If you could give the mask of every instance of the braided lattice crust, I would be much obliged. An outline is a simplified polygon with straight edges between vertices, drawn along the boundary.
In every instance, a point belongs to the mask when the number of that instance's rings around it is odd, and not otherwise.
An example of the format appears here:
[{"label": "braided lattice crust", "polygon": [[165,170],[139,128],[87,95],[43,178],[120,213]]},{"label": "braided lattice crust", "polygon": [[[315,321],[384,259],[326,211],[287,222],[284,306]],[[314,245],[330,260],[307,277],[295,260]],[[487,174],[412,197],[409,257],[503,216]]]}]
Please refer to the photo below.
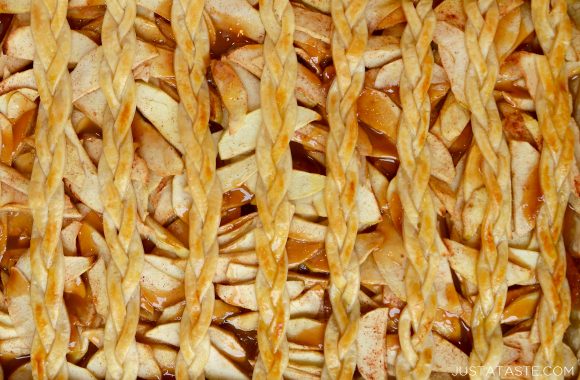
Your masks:
[{"label": "braided lattice crust", "polygon": [[293,214],[293,207],[287,198],[292,169],[292,161],[289,143],[296,124],[297,112],[297,103],[294,91],[297,75],[297,60],[293,45],[294,25],[294,12],[289,1],[262,0],[260,4],[260,14],[266,33],[263,47],[264,65],[260,87],[262,124],[256,146],[256,156],[258,164],[258,178],[256,190],[256,201],[262,227],[255,231],[256,246],[259,268],[256,278],[256,292],[259,309],[259,319],[257,331],[257,337],[260,353],[254,369],[253,378],[281,379],[288,364],[288,345],[286,337],[286,328],[289,320],[290,304],[286,286],[288,262],[286,250],[286,243]]},{"label": "braided lattice crust", "polygon": [[68,5],[66,0],[55,1],[33,0],[31,4],[31,27],[35,48],[34,73],[41,101],[39,109],[35,135],[36,158],[30,182],[29,201],[34,221],[30,246],[31,272],[31,299],[36,330],[31,349],[31,359],[33,376],[37,379],[65,378],[69,375],[66,358],[70,334],[70,325],[63,297],[64,283],[64,259],[60,237],[64,207],[64,194],[63,177],[65,165],[65,152],[66,146],[65,129],[70,123],[72,108],[72,82],[67,68],[71,52],[71,32],[66,18]]},{"label": "braided lattice crust", "polygon": [[333,313],[326,328],[324,343],[325,363],[322,378],[350,379],[354,373],[357,353],[356,340],[360,316],[358,293],[360,282],[360,275],[357,256],[353,249],[358,229],[358,219],[356,203],[356,190],[358,185],[359,165],[355,149],[358,133],[356,102],[363,85],[365,72],[363,57],[368,37],[368,32],[364,13],[367,2],[363,0],[347,1],[331,1],[331,11],[334,28],[332,34],[332,54],[336,76],[329,90],[326,104],[328,113],[329,131],[326,153],[327,176],[325,190],[325,203],[328,216],[328,228],[325,242],[325,246],[330,272],[330,282],[329,295]]},{"label": "braided lattice crust", "polygon": [[[501,318],[507,294],[506,274],[508,259],[508,233],[511,228],[510,165],[507,142],[503,134],[502,125],[493,93],[499,69],[499,64],[495,49],[494,40],[500,16],[498,6],[495,0],[483,1],[465,0],[464,5],[467,21],[465,30],[466,48],[469,58],[469,63],[465,86],[466,99],[471,113],[471,125],[476,143],[484,158],[481,169],[488,199],[481,227],[481,246],[476,269],[478,288],[479,292],[474,305],[472,318],[473,348],[470,358],[470,364],[476,368],[496,368],[500,363],[503,349],[501,325]],[[483,369],[483,373],[493,373]]]},{"label": "braided lattice crust", "polygon": [[133,140],[131,130],[131,124],[136,110],[136,95],[132,68],[136,47],[136,36],[134,28],[136,13],[136,4],[134,0],[109,0],[102,27],[103,57],[100,74],[100,85],[108,104],[102,128],[103,140],[103,151],[98,168],[98,175],[101,188],[101,195],[104,207],[103,216],[104,235],[112,257],[107,264],[107,283],[109,310],[104,333],[104,348],[107,365],[107,378],[136,378],[139,364],[135,335],[139,320],[140,298],[140,277],[144,263],[143,248],[137,228],[137,208],[135,192],[131,179],[131,172],[134,156]]},{"label": "braided lattice crust", "polygon": [[[411,1],[403,1],[402,5],[408,23],[401,38],[401,45],[404,67],[400,84],[400,91],[403,110],[397,134],[397,148],[400,159],[400,168],[397,177],[397,186],[404,211],[403,228],[404,245],[407,255],[407,268],[405,274],[405,282],[407,305],[401,313],[399,325],[399,337],[401,348],[396,364],[396,373],[398,378],[427,379],[431,373],[432,340],[431,331],[436,309],[436,295],[433,284],[438,255],[436,244],[436,214],[429,188],[430,166],[430,150],[425,144],[429,127],[431,105],[428,93],[434,65],[432,52],[430,48],[435,26],[435,16],[432,9],[432,1],[420,1],[415,8]],[[415,333],[411,337],[411,329]]]},{"label": "braided lattice crust", "polygon": [[176,366],[176,376],[180,379],[203,379],[205,366],[208,360],[210,348],[208,330],[211,323],[215,297],[212,280],[216,269],[218,254],[217,236],[219,225],[222,199],[219,179],[216,173],[216,160],[217,150],[209,128],[209,91],[205,75],[209,60],[209,37],[203,14],[204,0],[177,0],[173,2],[172,15],[172,23],[177,45],[174,58],[174,66],[180,101],[178,112],[178,124],[186,170],[187,188],[192,198],[192,204],[188,214],[189,234],[189,254],[187,260],[185,274],[185,284],[186,306],[182,316],[180,328],[180,350],[178,354]]},{"label": "braided lattice crust", "polygon": [[540,183],[544,199],[538,214],[536,225],[536,235],[540,248],[540,257],[536,268],[536,272],[542,291],[536,319],[540,340],[540,344],[533,363],[541,367],[562,365],[562,341],[564,333],[569,324],[569,315],[571,308],[570,290],[566,277],[566,254],[561,234],[563,219],[571,189],[570,173],[574,160],[574,135],[571,124],[571,113],[566,70],[564,64],[572,33],[572,25],[567,12],[567,4],[565,0],[556,0],[551,2],[551,10],[549,0],[532,0],[532,16],[537,36],[546,56],[536,56],[536,64],[539,80],[535,101],[539,124],[543,139],[540,162]]}]

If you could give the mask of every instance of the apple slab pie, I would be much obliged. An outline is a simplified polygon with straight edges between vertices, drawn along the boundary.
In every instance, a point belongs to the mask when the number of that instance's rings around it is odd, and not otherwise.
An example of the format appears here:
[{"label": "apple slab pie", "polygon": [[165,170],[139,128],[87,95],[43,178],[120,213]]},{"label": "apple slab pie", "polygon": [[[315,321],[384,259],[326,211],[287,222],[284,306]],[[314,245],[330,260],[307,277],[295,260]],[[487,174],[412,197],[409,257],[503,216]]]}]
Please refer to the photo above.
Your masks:
[{"label": "apple slab pie", "polygon": [[580,2],[567,0],[0,0],[0,379],[330,379],[577,378],[580,347]]}]

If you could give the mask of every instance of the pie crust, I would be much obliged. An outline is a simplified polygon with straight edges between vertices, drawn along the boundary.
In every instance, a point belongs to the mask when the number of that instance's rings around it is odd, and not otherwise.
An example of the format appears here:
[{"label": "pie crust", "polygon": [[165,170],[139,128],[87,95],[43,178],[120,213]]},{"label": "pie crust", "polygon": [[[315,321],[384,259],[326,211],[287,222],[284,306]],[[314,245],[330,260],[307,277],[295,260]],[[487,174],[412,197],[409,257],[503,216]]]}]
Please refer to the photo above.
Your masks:
[{"label": "pie crust", "polygon": [[579,375],[580,337],[580,7],[568,0],[0,0],[0,379],[333,379],[571,378]]}]

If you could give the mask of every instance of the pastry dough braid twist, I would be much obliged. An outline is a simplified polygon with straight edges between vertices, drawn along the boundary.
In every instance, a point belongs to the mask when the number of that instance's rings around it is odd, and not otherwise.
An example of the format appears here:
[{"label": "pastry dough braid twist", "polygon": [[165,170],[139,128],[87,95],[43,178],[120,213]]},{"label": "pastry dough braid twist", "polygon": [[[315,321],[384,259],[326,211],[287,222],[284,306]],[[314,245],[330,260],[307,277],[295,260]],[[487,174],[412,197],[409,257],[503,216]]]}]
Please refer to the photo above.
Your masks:
[{"label": "pastry dough braid twist", "polygon": [[431,0],[420,0],[415,8],[411,0],[405,0],[401,3],[408,23],[401,38],[401,45],[404,68],[400,83],[400,93],[403,112],[398,129],[397,138],[397,146],[400,162],[397,186],[404,212],[403,227],[403,237],[407,258],[407,266],[404,279],[405,283],[407,303],[401,314],[399,324],[399,337],[401,351],[397,358],[396,367],[397,378],[427,379],[431,371],[432,341],[431,332],[436,310],[436,293],[434,289],[434,276],[438,267],[438,254],[435,237],[439,234],[436,230],[436,214],[429,188],[430,168],[430,153],[426,140],[429,128],[431,104],[428,92],[431,81],[434,64],[432,51],[430,47],[436,22]]},{"label": "pastry dough braid twist", "polygon": [[102,28],[103,57],[100,74],[100,85],[108,104],[102,128],[103,136],[103,152],[99,162],[98,173],[104,210],[103,215],[104,235],[112,256],[107,264],[107,283],[109,310],[104,333],[104,348],[107,365],[107,377],[115,379],[136,379],[139,362],[135,335],[139,319],[140,303],[140,280],[144,259],[142,242],[137,231],[137,208],[135,192],[131,179],[131,175],[134,153],[131,125],[135,113],[136,101],[135,87],[132,69],[136,46],[136,37],[134,27],[136,12],[135,0],[108,0]]},{"label": "pastry dough braid twist", "polygon": [[[503,131],[498,109],[493,96],[493,92],[499,69],[499,64],[495,49],[494,40],[500,16],[496,0],[464,0],[464,7],[467,18],[465,30],[465,43],[469,58],[469,62],[465,85],[466,98],[471,114],[471,124],[476,144],[485,159],[482,163],[482,177],[487,193],[487,202],[481,228],[481,247],[477,263],[477,281],[479,292],[474,305],[472,319],[473,349],[470,356],[470,364],[476,368],[496,368],[500,363],[503,349],[501,325],[501,318],[507,294],[506,274],[508,259],[508,234],[511,228],[511,186],[509,151]],[[476,378],[493,373],[484,369]]]},{"label": "pastry dough braid twist", "polygon": [[536,274],[542,290],[542,295],[538,308],[536,320],[540,339],[540,345],[535,357],[535,365],[544,366],[555,366],[562,365],[562,341],[564,333],[569,324],[569,315],[571,308],[570,290],[566,277],[566,255],[563,241],[561,236],[563,219],[571,189],[570,174],[574,159],[574,135],[571,125],[571,113],[566,70],[564,59],[570,43],[572,28],[571,22],[567,14],[566,0],[553,0],[551,6],[549,0],[532,0],[532,17],[538,39],[546,56],[536,56],[536,65],[539,77],[535,102],[538,119],[543,139],[539,168],[540,182],[544,200],[539,210],[536,222],[536,235],[540,248],[540,256],[536,269]]},{"label": "pastry dough braid twist", "polygon": [[63,180],[66,146],[65,127],[69,124],[72,111],[72,85],[68,67],[71,51],[71,31],[66,18],[68,5],[68,0],[32,0],[30,9],[31,29],[35,48],[34,73],[40,97],[40,104],[36,126],[35,139],[36,158],[32,172],[29,190],[29,202],[34,222],[32,232],[30,247],[31,271],[31,284],[30,289],[33,314],[36,329],[31,348],[32,373],[35,379],[67,378],[69,373],[66,358],[70,334],[70,325],[63,297],[64,285],[64,258],[60,237],[64,208],[64,189]]},{"label": "pastry dough braid twist", "polygon": [[217,150],[209,126],[210,105],[208,85],[205,76],[209,60],[209,35],[203,16],[204,0],[175,0],[172,9],[172,25],[177,45],[174,58],[174,65],[177,87],[180,97],[178,112],[178,123],[186,172],[187,188],[192,198],[192,204],[188,213],[189,235],[189,255],[187,259],[185,273],[185,286],[186,304],[182,317],[180,328],[180,350],[177,358],[176,373],[177,379],[203,379],[205,366],[208,360],[210,349],[208,330],[211,323],[215,297],[212,280],[216,270],[219,249],[217,239],[221,213],[222,193],[220,183],[216,171],[216,162]]},{"label": "pastry dough braid twist", "polygon": [[358,219],[356,201],[359,171],[358,157],[355,150],[358,134],[356,102],[363,86],[365,70],[363,57],[368,37],[368,32],[364,13],[367,0],[332,0],[331,5],[332,20],[334,28],[332,34],[332,55],[336,76],[328,92],[327,105],[329,132],[326,153],[327,175],[325,189],[325,203],[328,215],[328,226],[325,242],[325,248],[330,271],[329,297],[332,307],[332,314],[326,327],[324,345],[325,360],[322,378],[351,379],[355,370],[357,351],[356,344],[360,315],[360,307],[358,297],[360,278],[358,259],[354,248],[358,227]]},{"label": "pastry dough braid twist", "polygon": [[289,143],[295,128],[297,115],[297,103],[295,93],[297,73],[297,60],[293,44],[295,26],[293,8],[288,0],[260,0],[260,14],[266,33],[263,47],[264,65],[260,87],[262,124],[256,147],[256,154],[258,165],[258,177],[256,191],[256,201],[262,227],[255,231],[256,246],[259,268],[256,279],[256,291],[259,308],[259,319],[257,333],[259,348],[259,356],[252,376],[257,379],[281,379],[288,364],[288,346],[286,336],[290,305],[286,285],[288,260],[286,249],[286,244],[293,213],[293,207],[288,198],[288,192],[292,169],[292,161]]}]

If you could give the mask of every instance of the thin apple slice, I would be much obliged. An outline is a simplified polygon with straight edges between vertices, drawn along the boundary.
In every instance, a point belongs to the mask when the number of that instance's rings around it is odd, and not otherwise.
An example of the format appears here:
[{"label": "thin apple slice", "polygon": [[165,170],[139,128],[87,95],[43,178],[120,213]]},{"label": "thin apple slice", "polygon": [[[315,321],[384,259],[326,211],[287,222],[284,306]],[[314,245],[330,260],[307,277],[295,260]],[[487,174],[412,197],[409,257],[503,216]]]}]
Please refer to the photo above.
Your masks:
[{"label": "thin apple slice", "polygon": [[94,301],[97,313],[103,318],[106,318],[108,314],[108,300],[106,278],[106,273],[105,260],[100,256],[87,274],[89,284]]},{"label": "thin apple slice", "polygon": [[[70,256],[65,256],[64,258],[65,274],[64,272],[65,280],[65,287],[69,286],[77,280],[79,276],[88,271],[94,263],[94,257]],[[31,274],[30,252],[27,252],[20,257],[16,266],[26,278],[30,278]]]},{"label": "thin apple slice", "polygon": [[361,284],[366,285],[387,285],[385,280],[383,276],[379,270],[378,266],[372,254],[361,264],[360,269]]},{"label": "thin apple slice", "polygon": [[227,355],[230,359],[239,363],[244,363],[247,359],[246,352],[239,342],[236,336],[232,333],[221,328],[214,326],[210,326],[208,331],[210,339],[212,346],[219,350],[221,352]]},{"label": "thin apple slice", "polygon": [[508,141],[515,140],[527,142],[536,148],[541,147],[542,141],[542,136],[539,127],[538,121],[526,113],[517,109],[505,102],[500,102],[498,106],[504,118],[502,123],[505,134]]},{"label": "thin apple slice", "polygon": [[215,300],[213,313],[212,316],[212,322],[218,325],[222,324],[226,319],[234,315],[236,315],[242,311],[242,309],[228,304],[218,299],[219,300]]},{"label": "thin apple slice", "polygon": [[174,372],[175,368],[175,364],[177,355],[177,351],[169,346],[157,344],[152,344],[148,346],[152,348],[153,355],[161,370],[166,373],[169,372]]},{"label": "thin apple slice", "polygon": [[459,103],[456,99],[452,92],[450,93],[445,100],[438,117],[435,123],[431,129],[431,132],[439,138],[447,148],[450,148],[455,140],[459,137],[470,120],[470,114],[469,110]]},{"label": "thin apple slice", "polygon": [[463,31],[448,23],[443,21],[437,23],[433,39],[438,46],[443,66],[451,84],[451,89],[457,100],[462,104],[466,104],[465,89],[465,81],[469,59],[467,54],[464,33]]},{"label": "thin apple slice", "polygon": [[[305,350],[289,349],[289,367],[301,373],[305,373],[309,376],[312,376],[317,379],[320,378],[324,364],[324,354],[317,350]],[[288,377],[287,372],[284,377]]]},{"label": "thin apple slice", "polygon": [[180,338],[179,336],[180,322],[173,322],[155,326],[145,333],[145,338],[150,341],[162,344],[173,345],[171,346],[179,347]]},{"label": "thin apple slice", "polygon": [[30,88],[20,88],[0,96],[0,112],[11,121],[17,123],[22,116],[37,107],[36,100],[38,97],[38,91]]},{"label": "thin apple slice", "polygon": [[257,164],[255,155],[251,155],[236,161],[218,169],[217,172],[222,185],[222,189],[224,192],[240,186],[244,183],[257,172]]},{"label": "thin apple slice", "polygon": [[[475,268],[479,252],[475,249],[469,247],[449,239],[444,239],[449,255],[448,259],[452,269],[462,277],[473,284],[477,283]],[[508,286],[515,285],[527,285],[536,283],[535,272],[515,264],[508,262],[506,282]]]},{"label": "thin apple slice", "polygon": [[233,380],[247,380],[249,379],[244,372],[237,367],[234,363],[212,345],[210,349],[208,362],[205,367],[205,375],[207,379],[212,380],[230,379]]},{"label": "thin apple slice", "polygon": [[289,364],[285,371],[284,372],[284,378],[290,380],[316,380],[321,378],[320,374],[314,374],[303,371],[290,364]]},{"label": "thin apple slice", "polygon": [[12,323],[15,329],[18,333],[19,342],[23,344],[22,348],[30,349],[35,329],[31,304],[30,293],[30,284],[25,274],[18,268],[12,268],[10,272],[10,276],[5,288],[8,311]]},{"label": "thin apple slice", "polygon": [[[383,66],[378,73],[374,85],[375,88],[380,89],[399,86],[401,76],[403,68],[403,64],[402,59],[398,59]],[[447,83],[449,80],[445,71],[441,66],[435,64],[433,68],[433,74],[431,84],[438,84]]]},{"label": "thin apple slice", "polygon": [[241,283],[247,281],[254,280],[258,271],[258,266],[239,264],[235,263],[231,263],[228,267],[226,273],[226,279],[229,284],[234,284]]},{"label": "thin apple slice", "polygon": [[327,141],[328,132],[325,128],[321,126],[316,123],[307,124],[307,125],[300,129],[296,130],[292,137],[292,141],[298,142],[299,143],[309,150],[314,150],[320,152],[325,152]]},{"label": "thin apple slice", "polygon": [[[317,76],[299,62],[298,67],[296,90],[296,94],[298,101],[306,106],[311,107],[324,104],[326,96],[320,80]],[[256,44],[249,44],[233,50],[227,54],[227,58],[243,67],[257,77],[261,77],[261,75],[264,63],[262,53],[262,45]]]},{"label": "thin apple slice", "polygon": [[183,170],[183,163],[180,156],[177,152],[162,136],[159,132],[140,115],[136,114],[132,125],[132,129],[135,142],[139,145],[137,151],[147,164],[148,168],[158,175],[163,177],[180,174]]},{"label": "thin apple slice", "polygon": [[[31,61],[34,59],[34,43],[30,26],[22,26],[11,31],[6,37],[4,44],[4,52],[6,55]],[[77,64],[81,58],[93,49],[97,48],[97,44],[83,34],[72,29],[71,38],[71,53],[69,61],[70,64]]]},{"label": "thin apple slice", "polygon": [[358,97],[357,104],[358,116],[360,120],[369,126],[385,134],[392,142],[396,142],[397,132],[397,128],[398,122],[401,112],[400,108],[395,104],[387,94],[381,91],[370,88],[365,88]]},{"label": "thin apple slice", "polygon": [[536,311],[536,308],[539,301],[540,293],[539,291],[534,291],[523,295],[517,298],[504,308],[502,319],[502,323],[514,325],[528,319],[533,318]]},{"label": "thin apple slice", "polygon": [[67,163],[64,173],[65,183],[74,196],[92,209],[98,212],[102,212],[102,207],[101,196],[99,192],[99,183],[96,169],[83,147],[73,134],[76,141],[68,139],[66,145]]},{"label": "thin apple slice", "polygon": [[225,126],[229,132],[233,134],[240,129],[243,124],[245,116],[248,112],[248,93],[237,73],[232,66],[227,60],[213,60],[211,63],[211,73],[223,104],[228,112],[228,125]]},{"label": "thin apple slice", "polygon": [[298,344],[311,347],[322,348],[324,341],[324,332],[326,325],[325,323],[317,320],[306,318],[296,318],[289,321],[287,328],[287,336],[289,341]]},{"label": "thin apple slice", "polygon": [[137,347],[139,362],[138,377],[147,380],[156,380],[161,378],[162,374],[158,364],[156,360],[152,350],[148,345],[137,343]]},{"label": "thin apple slice", "polygon": [[239,237],[239,238],[224,246],[220,247],[220,253],[246,252],[251,251],[255,249],[255,241],[254,230],[251,230],[246,233]]},{"label": "thin apple slice", "polygon": [[[442,338],[434,332],[433,337],[433,356],[432,367],[433,371],[449,373],[455,372],[460,368],[468,368],[468,356],[462,351],[450,342]],[[399,340],[397,335],[387,334],[387,353],[386,355],[388,366],[394,366],[396,356],[400,348]]]},{"label": "thin apple slice", "polygon": [[386,337],[387,329],[387,324],[389,320],[389,309],[385,308],[378,308],[362,316],[358,333],[357,345],[358,349],[357,362],[357,367],[361,374],[366,379],[383,379],[387,378],[387,365],[386,361],[387,355],[387,341]]},{"label": "thin apple slice", "polygon": [[[216,287],[216,295],[228,304],[254,311],[258,311],[258,307],[256,299],[255,283],[250,283],[248,284],[229,285],[217,284]],[[286,286],[290,299],[296,298],[304,289],[304,283],[301,281],[288,281]]]},{"label": "thin apple slice", "polygon": [[26,13],[30,12],[30,0],[0,0],[0,8],[3,13],[11,14],[15,14]]},{"label": "thin apple slice", "polygon": [[290,314],[292,318],[302,317],[315,318],[319,317],[324,307],[324,289],[320,285],[316,285],[305,292],[290,302]]},{"label": "thin apple slice", "polygon": [[440,180],[448,184],[452,182],[456,175],[452,157],[448,150],[442,141],[434,135],[428,132],[427,139],[427,144],[429,148],[431,156],[431,175]]},{"label": "thin apple slice", "polygon": [[105,97],[100,89],[89,93],[81,97],[74,102],[74,106],[83,113],[87,117],[98,126],[102,126],[105,112],[107,106]]},{"label": "thin apple slice", "polygon": [[326,232],[326,226],[321,225],[295,216],[292,220],[290,227],[289,236],[291,238],[298,240],[317,242],[323,242],[325,238]]},{"label": "thin apple slice", "polygon": [[538,151],[527,142],[511,140],[509,144],[511,159],[512,189],[513,194],[512,203],[514,230],[516,236],[521,236],[534,229],[537,213],[542,202],[542,195],[538,170],[540,155]]},{"label": "thin apple slice", "polygon": [[176,265],[177,261],[150,254],[146,256],[141,279],[142,298],[153,307],[161,310],[182,300],[184,296],[183,279],[183,269]]},{"label": "thin apple slice", "polygon": [[322,191],[325,186],[326,177],[322,175],[296,170],[292,170],[291,183],[288,193],[288,197],[291,201],[305,198]]},{"label": "thin apple slice", "polygon": [[[89,51],[80,58],[76,67],[71,73],[71,77],[73,85],[73,102],[87,94],[99,89],[99,76],[102,57],[102,48],[98,47]],[[148,43],[141,41],[137,41],[136,55],[133,64],[133,69],[135,69],[144,63],[153,59],[159,55],[158,49],[154,46]]]},{"label": "thin apple slice", "polygon": [[258,264],[257,259],[255,251],[241,251],[243,252],[220,253],[218,260],[216,272],[213,279],[214,283],[224,283],[228,281],[227,272],[229,267],[235,264],[254,267]]},{"label": "thin apple slice", "polygon": [[477,239],[480,235],[480,230],[484,215],[488,197],[487,196],[486,188],[482,187],[474,191],[473,191],[464,206],[461,214],[463,225],[463,239],[471,242]]},{"label": "thin apple slice", "polygon": [[[67,362],[68,371],[68,375],[70,379],[81,380],[97,380],[97,377],[87,369],[76,365],[70,362]],[[30,362],[29,362],[22,365],[12,372],[8,380],[33,380],[32,371]]]},{"label": "thin apple slice", "polygon": [[[137,348],[139,361],[138,376],[141,378],[148,380],[152,380],[161,378],[161,371],[154,356],[153,352],[149,346],[141,343],[137,343]],[[107,365],[104,351],[102,349],[94,353],[87,363],[86,367],[92,374],[98,378],[105,378]]]},{"label": "thin apple slice", "polygon": [[260,18],[259,12],[254,8],[245,0],[213,0],[206,3],[206,10],[216,25],[226,30],[234,30],[238,33],[247,37],[259,43],[263,42],[265,33],[263,25]]},{"label": "thin apple slice", "polygon": [[520,266],[531,270],[535,270],[539,257],[539,252],[531,250],[521,249],[510,247],[509,250],[509,260],[515,264]]},{"label": "thin apple slice", "polygon": [[[238,122],[237,126],[228,133],[222,133],[218,146],[220,158],[224,160],[230,159],[239,155],[255,150],[257,137],[262,123],[261,110],[258,109],[247,114],[244,114]],[[304,107],[298,107],[298,112],[295,130],[299,129],[314,121],[320,120],[321,116],[316,112]]]},{"label": "thin apple slice", "polygon": [[257,328],[259,319],[259,315],[257,311],[251,311],[253,312],[248,312],[232,316],[228,318],[224,321],[238,330],[245,331],[255,331]]},{"label": "thin apple slice", "polygon": [[393,36],[370,36],[367,45],[364,55],[365,65],[368,68],[374,68],[381,67],[389,62],[390,62],[401,57],[400,40]]},{"label": "thin apple slice", "polygon": [[181,144],[181,140],[177,126],[177,114],[178,104],[172,97],[160,89],[149,84],[138,82],[136,84],[137,95],[136,100],[139,111],[154,125],[164,138],[183,154],[183,148]]},{"label": "thin apple slice", "polygon": [[296,20],[296,31],[300,31],[305,33],[312,37],[325,43],[330,44],[331,29],[332,23],[331,17],[321,13],[313,11],[309,9],[298,6],[293,6]]},{"label": "thin apple slice", "polygon": [[448,23],[461,30],[464,30],[467,18],[463,8],[463,4],[461,0],[443,0],[435,9],[435,14],[438,21],[444,21]]},{"label": "thin apple slice", "polygon": [[237,76],[242,83],[244,88],[247,93],[247,107],[248,113],[257,109],[261,106],[260,93],[260,79],[255,76],[250,72],[237,63],[230,61],[223,57],[223,61],[227,61],[234,71],[236,72]]},{"label": "thin apple slice", "polygon": [[[10,339],[19,337],[20,333],[19,332],[14,325],[12,319],[8,313],[2,312],[0,310],[0,340]],[[2,304],[6,304],[7,301],[4,294],[2,294],[1,299]]]},{"label": "thin apple slice", "polygon": [[28,69],[30,70],[21,71],[12,75],[0,82],[0,95],[5,94],[11,91],[25,89],[30,89],[37,90],[36,80],[32,69]]},{"label": "thin apple slice", "polygon": [[157,325],[165,324],[177,321],[181,319],[185,305],[185,300],[174,304],[163,309],[157,321]]},{"label": "thin apple slice", "polygon": [[[172,2],[169,0],[138,0],[137,3],[138,5],[155,13],[161,16],[167,20],[171,20],[171,8]],[[94,0],[87,0],[92,2],[96,0]],[[86,0],[79,0],[82,1],[88,1]],[[104,1],[102,0],[97,0],[98,1]]]},{"label": "thin apple slice", "polygon": [[18,337],[10,339],[3,340],[5,339],[0,340],[0,355],[4,358],[9,359],[14,359],[30,355],[30,343],[31,339]]},{"label": "thin apple slice", "polygon": [[530,365],[533,361],[534,356],[539,344],[534,338],[533,340],[532,334],[528,331],[523,331],[509,334],[504,337],[504,343],[506,346],[518,349],[520,353],[517,361],[522,364],[526,365]]},{"label": "thin apple slice", "polygon": [[77,247],[76,246],[76,242],[78,234],[83,224],[77,221],[73,221],[61,230],[61,240],[63,245],[63,249],[66,256],[67,255],[72,256],[76,254]]},{"label": "thin apple slice", "polygon": [[383,242],[379,247],[372,255],[376,264],[376,268],[379,272],[386,283],[399,298],[405,299],[405,290],[403,281],[404,273],[404,262],[406,254],[401,237],[390,220],[386,219],[377,226],[377,231],[383,234]]}]

